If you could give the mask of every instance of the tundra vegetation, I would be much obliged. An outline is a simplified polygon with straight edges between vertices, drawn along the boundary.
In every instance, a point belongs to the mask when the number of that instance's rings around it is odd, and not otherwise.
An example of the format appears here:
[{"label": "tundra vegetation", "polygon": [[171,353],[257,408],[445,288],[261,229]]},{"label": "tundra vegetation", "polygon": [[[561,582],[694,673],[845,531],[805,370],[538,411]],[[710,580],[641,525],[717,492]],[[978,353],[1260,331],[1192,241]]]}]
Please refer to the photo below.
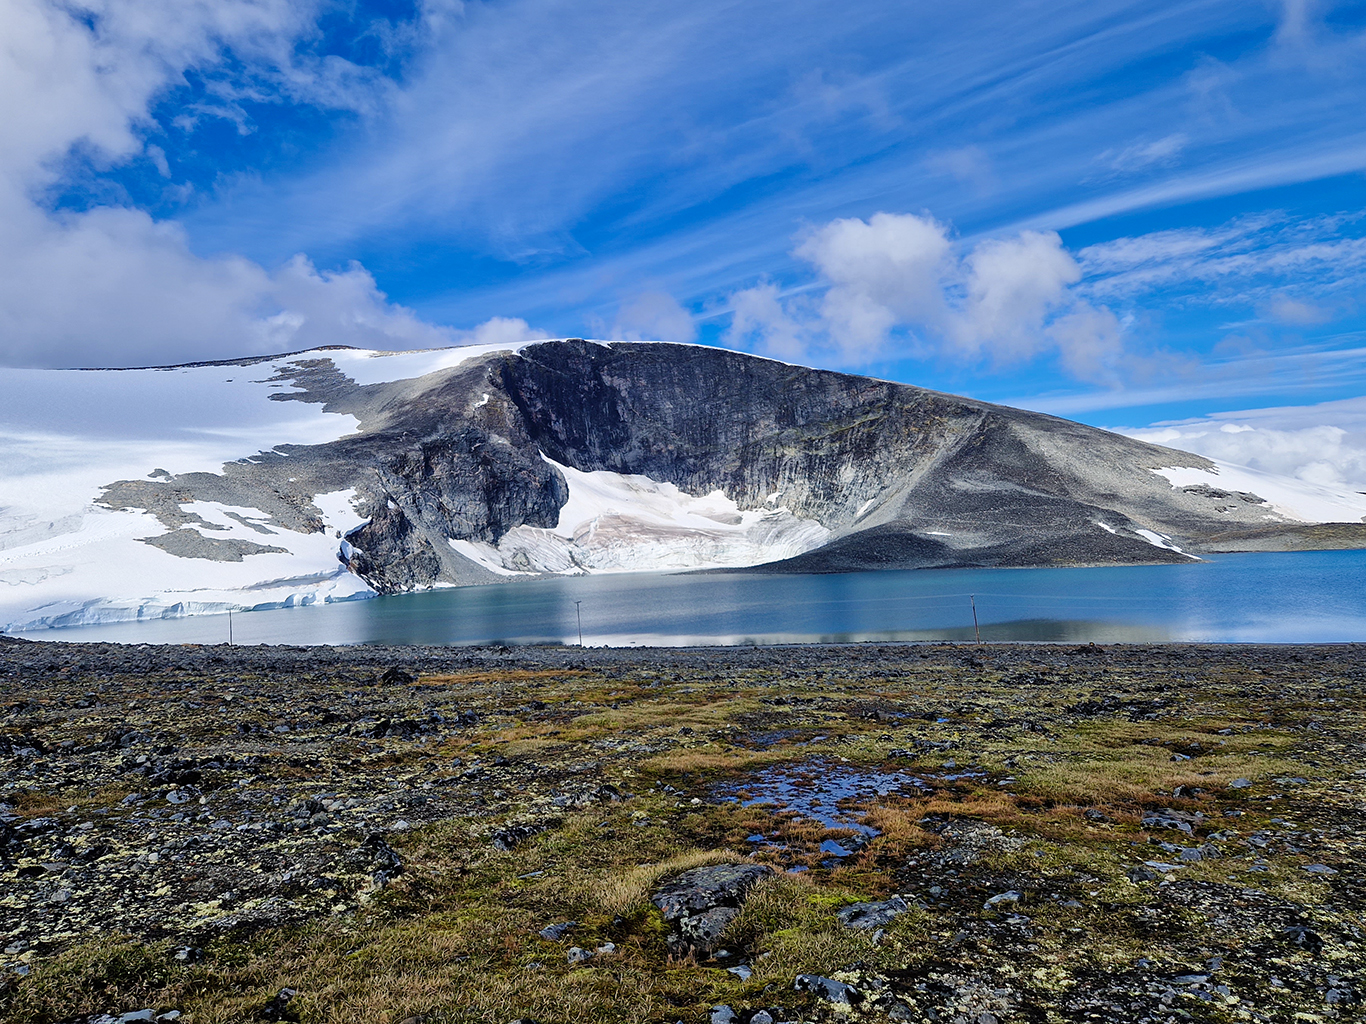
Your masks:
[{"label": "tundra vegetation", "polygon": [[1362,714],[1366,646],[868,645],[667,650],[157,647],[0,643],[0,1019],[17,1024],[91,1020],[376,1022],[795,1021],[1305,1021],[1362,1019],[1366,763]]}]

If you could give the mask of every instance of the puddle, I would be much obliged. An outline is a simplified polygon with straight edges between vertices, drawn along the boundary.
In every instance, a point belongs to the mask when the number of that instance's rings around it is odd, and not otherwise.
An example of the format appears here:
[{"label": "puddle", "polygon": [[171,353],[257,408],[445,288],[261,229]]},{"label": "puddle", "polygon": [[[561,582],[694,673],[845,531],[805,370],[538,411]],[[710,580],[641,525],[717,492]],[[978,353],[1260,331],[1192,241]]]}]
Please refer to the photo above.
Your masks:
[{"label": "puddle", "polygon": [[[828,858],[822,866],[833,866],[859,852],[880,831],[864,823],[865,812],[853,806],[893,795],[912,797],[929,795],[936,787],[959,780],[985,777],[985,772],[968,770],[937,774],[871,770],[820,758],[780,765],[759,771],[742,784],[723,787],[716,794],[723,799],[737,800],[743,807],[770,806],[779,811],[793,812],[797,818],[817,822],[829,831],[842,831],[849,835],[822,841],[818,852]],[[792,853],[791,847],[776,835],[753,834],[747,837],[749,844]]]}]

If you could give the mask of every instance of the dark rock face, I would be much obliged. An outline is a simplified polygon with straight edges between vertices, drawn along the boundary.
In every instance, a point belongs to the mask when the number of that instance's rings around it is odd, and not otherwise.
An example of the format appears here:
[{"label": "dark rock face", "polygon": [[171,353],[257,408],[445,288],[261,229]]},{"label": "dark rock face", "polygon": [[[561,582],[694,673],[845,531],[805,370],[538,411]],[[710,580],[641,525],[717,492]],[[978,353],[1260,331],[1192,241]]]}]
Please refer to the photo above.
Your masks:
[{"label": "dark rock face", "polygon": [[678,955],[693,953],[700,957],[708,956],[718,948],[723,931],[739,913],[744,900],[757,882],[774,873],[772,868],[758,864],[724,864],[689,870],[677,876],[655,893],[652,900],[673,928],[668,940],[671,951]]},{"label": "dark rock face", "polygon": [[[351,488],[367,521],[339,544],[338,558],[383,594],[447,583],[486,583],[503,578],[452,548],[451,541],[494,544],[519,526],[554,528],[569,494],[565,477],[553,463],[579,470],[643,475],[694,496],[720,490],[743,511],[779,506],[830,531],[822,547],[750,571],[833,572],[886,568],[1114,564],[1188,561],[1187,550],[1366,545],[1366,524],[1347,524],[1328,532],[1286,521],[1255,496],[1199,485],[1178,489],[1151,470],[1167,467],[1211,468],[1208,460],[1074,423],[879,380],[808,369],[705,346],[569,341],[541,343],[483,357],[415,379],[358,386],[325,358],[300,358],[280,377],[302,390],[275,395],[281,401],[307,401],[360,420],[358,433],[326,445],[286,446],[225,467],[221,475],[193,473],[160,481],[115,481],[101,500],[112,508],[146,508],[173,532],[198,518],[182,506],[199,499],[262,509],[271,525],[308,533],[323,528],[312,495]],[[173,551],[195,557],[240,557],[252,551],[218,544],[212,551]],[[1164,547],[1139,530],[1171,538]]]}]

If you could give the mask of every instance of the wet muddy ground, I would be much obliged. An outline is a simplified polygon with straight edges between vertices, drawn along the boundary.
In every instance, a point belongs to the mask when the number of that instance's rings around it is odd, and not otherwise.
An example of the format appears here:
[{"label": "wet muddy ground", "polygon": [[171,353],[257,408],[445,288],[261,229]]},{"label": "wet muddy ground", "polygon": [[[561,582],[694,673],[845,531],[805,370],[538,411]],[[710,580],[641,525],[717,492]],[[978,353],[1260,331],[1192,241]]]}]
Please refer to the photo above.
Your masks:
[{"label": "wet muddy ground", "polygon": [[1284,647],[992,645],[819,646],[682,650],[140,647],[0,642],[0,1019],[8,1021],[541,1021],[820,1021],[838,1019],[954,1022],[1363,1020],[1366,828],[1366,646]]}]

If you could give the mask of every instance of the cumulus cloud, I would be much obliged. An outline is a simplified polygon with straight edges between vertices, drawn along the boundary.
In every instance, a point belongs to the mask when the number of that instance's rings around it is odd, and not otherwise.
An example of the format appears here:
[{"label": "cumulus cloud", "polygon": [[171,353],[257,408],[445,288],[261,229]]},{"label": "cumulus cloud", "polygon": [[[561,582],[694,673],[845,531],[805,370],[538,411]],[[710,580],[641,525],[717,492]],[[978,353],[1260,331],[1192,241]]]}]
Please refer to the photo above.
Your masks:
[{"label": "cumulus cloud", "polygon": [[1086,379],[1107,379],[1120,352],[1121,328],[1118,319],[1107,309],[1080,300],[1073,291],[1083,272],[1054,232],[1024,231],[1011,238],[985,240],[960,257],[945,225],[925,215],[877,213],[867,220],[839,218],[813,231],[794,252],[817,272],[818,300],[805,293],[782,298],[773,284],[767,282],[731,295],[732,321],[724,340],[785,357],[829,355],[850,366],[884,357],[894,339],[921,352],[933,351],[957,359],[1013,363],[1055,352],[1070,372]]},{"label": "cumulus cloud", "polygon": [[722,336],[724,343],[735,348],[755,348],[773,357],[783,359],[800,359],[807,351],[807,328],[794,317],[789,315],[782,299],[779,287],[773,282],[765,281],[756,286],[740,291],[731,296],[732,319]]},{"label": "cumulus cloud", "polygon": [[1161,423],[1145,428],[1120,430],[1129,436],[1340,490],[1366,492],[1366,397],[1299,407],[1287,407],[1222,413],[1198,419]]},{"label": "cumulus cloud", "polygon": [[611,332],[613,339],[691,342],[696,338],[697,332],[693,317],[666,291],[647,291],[633,297],[623,303]]},{"label": "cumulus cloud", "polygon": [[300,43],[315,31],[320,4],[290,0],[185,0],[169,6],[148,0],[0,0],[5,39],[0,46],[0,140],[0,360],[27,365],[130,365],[218,357],[327,344],[398,348],[451,344],[476,334],[509,331],[508,321],[493,321],[471,333],[426,324],[410,310],[391,304],[362,266],[321,272],[302,254],[271,270],[237,255],[205,258],[193,252],[182,226],[129,207],[105,205],[79,212],[54,210],[41,200],[59,182],[73,153],[102,168],[144,156],[164,179],[175,174],[164,149],[147,141],[153,103],[192,71],[205,83],[207,100],[186,116],[242,118],[241,100],[269,96],[316,107],[364,112],[382,102],[389,85],[380,75],[335,56],[310,56]]}]

